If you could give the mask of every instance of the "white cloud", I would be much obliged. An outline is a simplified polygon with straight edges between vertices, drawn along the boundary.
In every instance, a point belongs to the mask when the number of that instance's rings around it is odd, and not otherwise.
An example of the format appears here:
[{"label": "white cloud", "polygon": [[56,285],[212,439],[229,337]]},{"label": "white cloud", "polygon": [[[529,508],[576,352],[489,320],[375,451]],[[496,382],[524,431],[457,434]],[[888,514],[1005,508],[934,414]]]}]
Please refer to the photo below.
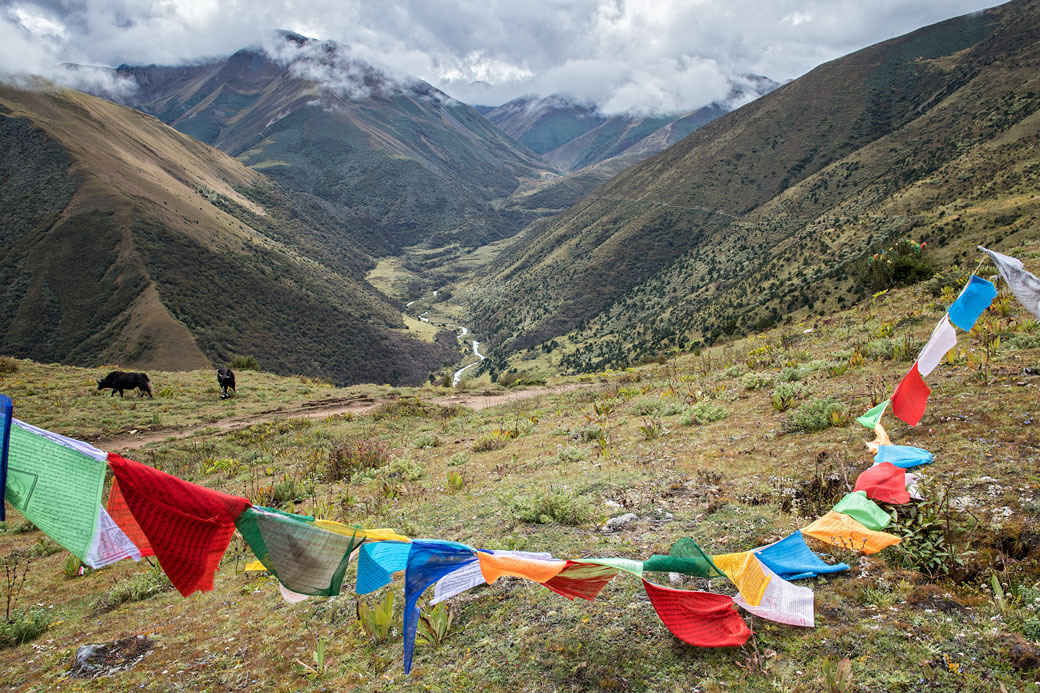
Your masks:
[{"label": "white cloud", "polygon": [[[414,75],[467,102],[496,104],[520,95],[563,92],[613,110],[693,109],[725,95],[730,80],[743,73],[758,73],[782,81],[798,76],[824,61],[939,20],[985,7],[990,0],[795,0],[526,0],[298,0],[288,3],[265,0],[21,0],[0,0],[0,71],[46,73],[62,62],[102,65],[172,63],[222,55],[262,42],[276,27],[347,45],[351,58],[371,62],[402,75]],[[343,67],[312,65],[307,67],[334,81],[344,77]]]}]

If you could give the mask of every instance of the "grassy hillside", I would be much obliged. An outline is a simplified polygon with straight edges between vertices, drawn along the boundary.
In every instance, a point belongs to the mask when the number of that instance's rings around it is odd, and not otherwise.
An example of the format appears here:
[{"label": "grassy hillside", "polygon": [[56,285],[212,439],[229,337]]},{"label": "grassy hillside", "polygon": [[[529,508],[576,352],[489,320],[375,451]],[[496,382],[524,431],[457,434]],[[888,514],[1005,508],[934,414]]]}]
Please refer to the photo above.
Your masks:
[{"label": "grassy hillside", "polygon": [[[521,210],[503,210],[494,202],[511,194],[524,178],[538,178],[553,169],[471,109],[417,79],[400,81],[351,56],[349,48],[283,33],[281,40],[296,53],[277,62],[259,49],[243,49],[232,56],[189,67],[155,66],[120,66],[118,74],[135,80],[141,87],[126,103],[153,115],[185,133],[229,153],[286,186],[326,200],[354,222],[380,233],[383,253],[398,253],[402,247],[424,243],[435,247],[457,242],[472,247],[511,235],[537,215]],[[314,74],[324,75],[325,82],[315,81]]]},{"label": "grassy hillside", "polygon": [[568,333],[577,346],[562,365],[569,370],[587,370],[620,365],[669,347],[686,346],[840,307],[872,290],[857,280],[868,256],[906,237],[926,240],[940,262],[964,257],[977,242],[1010,243],[1036,235],[1038,106],[1036,36],[1040,12],[1036,2],[1015,2],[989,11],[947,21],[833,61],[699,130],[661,154],[625,171],[548,224],[541,224],[491,269],[472,296],[476,325],[498,357],[539,345]]},{"label": "grassy hillside", "polygon": [[[15,595],[14,609],[36,624],[35,639],[17,646],[0,645],[0,684],[26,690],[89,686],[91,690],[268,688],[302,690],[662,690],[827,691],[827,673],[847,658],[848,678],[835,677],[844,690],[937,691],[1030,690],[1040,662],[1040,550],[1036,420],[1040,327],[1010,296],[1002,294],[971,335],[961,335],[957,351],[928,378],[933,392],[925,418],[913,430],[889,417],[886,421],[894,441],[931,450],[936,463],[920,470],[925,502],[892,508],[903,545],[868,557],[816,543],[813,547],[853,570],[808,582],[815,594],[816,628],[802,629],[750,618],[755,637],[743,648],[707,650],[684,646],[661,626],[637,581],[619,575],[593,603],[572,603],[536,584],[508,578],[450,600],[454,622],[439,648],[419,647],[411,677],[402,676],[400,578],[380,593],[284,604],[273,579],[242,570],[252,557],[239,537],[233,540],[211,592],[184,599],[142,561],[66,578],[67,555],[12,512],[0,531],[0,555],[7,565],[31,555],[25,587]],[[210,422],[214,428],[187,438],[153,443],[128,455],[190,480],[296,512],[487,547],[551,552],[560,557],[614,556],[645,558],[690,535],[712,553],[742,550],[781,538],[828,510],[872,461],[864,445],[870,433],[849,420],[892,389],[926,338],[949,299],[921,285],[858,302],[849,309],[641,368],[568,378],[578,388],[474,411],[440,404],[448,389],[333,388],[306,380],[244,373],[238,398],[221,401],[211,372],[156,374],[157,398],[91,396],[94,370],[0,361],[0,389],[14,398],[16,416],[60,432],[105,440],[135,430],[161,431]],[[79,644],[110,642],[142,633],[156,645],[133,669],[89,682],[64,679]],[[370,413],[267,421],[263,411],[361,397],[376,400]],[[374,644],[356,623],[355,601],[373,604],[393,592],[396,629]],[[656,582],[733,594],[729,585],[651,573]],[[330,477],[361,443],[373,450],[372,465]],[[296,662],[313,666],[317,641],[326,642],[325,670],[314,676]],[[639,518],[615,532],[601,531],[603,520],[629,512]],[[253,424],[221,435],[218,426],[258,414]],[[979,356],[998,334],[1002,338],[986,371]],[[1015,250],[1038,272],[1035,245]],[[493,403],[501,387],[481,398]]]},{"label": "grassy hillside", "polygon": [[110,363],[142,368],[191,369],[226,362],[236,355],[252,355],[273,372],[306,374],[339,382],[418,383],[442,363],[454,359],[454,350],[395,332],[404,327],[399,307],[364,281],[364,274],[373,264],[350,227],[321,201],[284,190],[233,159],[138,112],[81,93],[41,85],[35,90],[0,87],[0,145],[3,149],[4,203],[0,226],[5,248],[0,265],[7,296],[0,314],[0,349],[12,355],[83,365]]}]

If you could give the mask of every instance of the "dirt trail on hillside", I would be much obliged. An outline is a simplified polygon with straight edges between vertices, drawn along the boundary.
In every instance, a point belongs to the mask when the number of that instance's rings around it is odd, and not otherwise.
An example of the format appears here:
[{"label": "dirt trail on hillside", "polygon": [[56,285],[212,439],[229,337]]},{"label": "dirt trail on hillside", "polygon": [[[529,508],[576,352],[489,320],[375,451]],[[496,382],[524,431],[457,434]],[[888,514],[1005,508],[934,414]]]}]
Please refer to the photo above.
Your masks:
[{"label": "dirt trail on hillside", "polygon": [[[397,398],[373,398],[363,395],[349,397],[329,398],[307,402],[295,408],[269,410],[175,430],[162,430],[100,439],[92,443],[102,449],[116,452],[138,449],[152,443],[186,438],[208,429],[212,435],[220,435],[261,423],[294,418],[324,418],[345,413],[364,414]],[[446,406],[461,406],[476,410],[550,394],[557,394],[588,386],[588,384],[570,384],[561,386],[543,387],[485,395],[468,393],[425,400],[431,403]]]}]

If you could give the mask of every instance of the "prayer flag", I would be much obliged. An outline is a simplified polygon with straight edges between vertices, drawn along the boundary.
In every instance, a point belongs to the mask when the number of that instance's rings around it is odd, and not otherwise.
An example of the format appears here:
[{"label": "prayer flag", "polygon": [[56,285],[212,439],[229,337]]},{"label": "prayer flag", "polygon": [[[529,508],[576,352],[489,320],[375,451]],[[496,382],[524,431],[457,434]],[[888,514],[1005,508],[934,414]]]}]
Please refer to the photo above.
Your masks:
[{"label": "prayer flag", "polygon": [[724,576],[724,572],[719,569],[692,538],[682,538],[671,547],[669,555],[654,555],[643,563],[643,570],[661,572],[675,572],[697,577],[711,578]]},{"label": "prayer flag", "polygon": [[481,572],[487,583],[491,584],[503,576],[512,576],[525,578],[536,582],[543,583],[555,576],[565,567],[567,561],[559,560],[546,560],[481,552],[478,556]]},{"label": "prayer flag", "polygon": [[831,510],[822,517],[800,531],[827,543],[867,554],[873,554],[888,546],[900,543],[901,539],[891,534],[871,530],[850,516]]},{"label": "prayer flag", "polygon": [[582,561],[567,560],[565,567],[558,574],[542,584],[549,589],[570,599],[580,598],[590,601],[594,600],[599,593],[617,574],[618,569],[612,566]]},{"label": "prayer flag", "polygon": [[944,315],[932,332],[929,340],[923,348],[917,361],[918,371],[922,377],[928,376],[939,363],[949,350],[956,346],[957,342],[956,331],[950,323],[948,315]]},{"label": "prayer flag", "polygon": [[0,434],[2,438],[0,442],[0,522],[5,520],[5,511],[4,500],[8,462],[9,446],[11,423],[13,412],[13,404],[9,397],[0,394]]},{"label": "prayer flag", "polygon": [[113,478],[107,508],[109,514],[125,534],[134,544],[143,556],[154,556],[155,553],[126,503],[119,488],[118,479]]},{"label": "prayer flag", "polygon": [[589,559],[583,559],[583,563],[595,564],[603,566],[616,568],[617,570],[626,572],[636,577],[642,577],[644,569],[644,562],[632,559],[612,557],[607,558]]},{"label": "prayer flag", "polygon": [[949,309],[948,314],[951,322],[958,327],[967,332],[972,330],[977,320],[990,304],[997,294],[997,290],[991,282],[976,276],[972,275],[961,293]]},{"label": "prayer flag", "polygon": [[411,543],[406,566],[405,582],[404,639],[404,670],[406,674],[410,672],[414,650],[416,629],[419,617],[418,600],[426,589],[440,579],[463,565],[477,560],[476,552],[471,548],[451,542],[416,540]]},{"label": "prayer flag", "polygon": [[768,578],[768,584],[758,605],[750,605],[740,593],[733,599],[735,603],[756,616],[779,623],[804,627],[814,627],[814,596],[812,590],[783,580],[763,564],[762,568]]},{"label": "prayer flag", "polygon": [[833,511],[847,515],[855,519],[871,530],[880,531],[889,525],[892,519],[888,514],[872,501],[868,499],[865,491],[855,491],[846,495],[833,507]]},{"label": "prayer flag", "polygon": [[751,551],[741,552],[717,555],[713,557],[714,565],[734,583],[747,602],[755,605],[759,604],[769,579],[765,574],[759,561]]},{"label": "prayer flag", "polygon": [[781,540],[763,548],[755,550],[755,554],[763,565],[784,580],[795,580],[848,570],[849,566],[844,563],[828,565],[806,545],[802,532],[796,530],[790,535]]},{"label": "prayer flag", "polygon": [[9,442],[9,458],[5,490],[6,501],[52,539],[82,560],[86,560],[96,532],[106,469],[106,464],[97,458],[104,453],[84,443],[28,425],[14,419]]},{"label": "prayer flag", "polygon": [[910,446],[892,445],[882,445],[878,447],[874,459],[876,464],[888,462],[898,467],[905,469],[932,463],[933,454],[923,449]]},{"label": "prayer flag", "polygon": [[931,392],[920,376],[916,361],[912,368],[896,388],[891,398],[893,413],[899,418],[911,426],[916,426],[922,417],[925,410],[927,400]]},{"label": "prayer flag", "polygon": [[184,597],[196,591],[213,590],[213,578],[235,528],[234,520],[250,505],[247,499],[226,494],[190,483],[156,469],[111,453],[108,457],[109,465],[118,481],[121,498],[136,521],[170,580]]},{"label": "prayer flag", "polygon": [[356,589],[357,594],[367,594],[376,590],[391,582],[393,573],[405,570],[411,543],[391,541],[380,541],[361,545],[358,561]]},{"label": "prayer flag", "polygon": [[298,595],[330,597],[338,595],[351,554],[365,539],[358,539],[356,533],[349,535],[332,532],[315,525],[312,518],[284,513],[270,508],[255,506],[244,510],[235,521],[236,526],[264,567],[289,591]]},{"label": "prayer flag", "polygon": [[864,492],[866,496],[876,501],[894,504],[904,504],[910,502],[910,495],[907,490],[906,473],[904,469],[887,462],[875,465],[861,473],[857,479],[853,490]]},{"label": "prayer flag", "polygon": [[906,489],[909,496],[914,500],[924,500],[924,496],[920,492],[918,484],[918,477],[911,473],[906,473]]},{"label": "prayer flag", "polygon": [[890,400],[886,400],[872,408],[856,419],[857,423],[872,429],[878,425],[883,415],[885,410],[889,404]]},{"label": "prayer flag", "polygon": [[99,514],[96,531],[86,557],[83,562],[90,567],[96,569],[112,564],[126,558],[130,558],[137,562],[142,558],[142,554],[115,522],[103,507],[99,505],[98,510]]},{"label": "prayer flag", "polygon": [[[480,562],[466,564],[438,580],[434,587],[434,596],[430,603],[435,604],[462,593],[487,582],[482,571],[482,566]],[[536,553],[517,551],[493,551],[492,554],[497,557],[507,556],[511,557],[544,560],[552,560],[551,553]]]},{"label": "prayer flag", "polygon": [[1011,290],[1023,306],[1038,319],[1040,319],[1040,279],[1026,270],[1019,259],[979,246],[977,247],[988,254],[1005,280]]},{"label": "prayer flag", "polygon": [[737,612],[731,598],[723,595],[696,591],[680,590],[654,584],[644,579],[643,584],[649,598],[661,620],[671,633],[684,642],[701,647],[741,646],[750,636],[751,631]]}]

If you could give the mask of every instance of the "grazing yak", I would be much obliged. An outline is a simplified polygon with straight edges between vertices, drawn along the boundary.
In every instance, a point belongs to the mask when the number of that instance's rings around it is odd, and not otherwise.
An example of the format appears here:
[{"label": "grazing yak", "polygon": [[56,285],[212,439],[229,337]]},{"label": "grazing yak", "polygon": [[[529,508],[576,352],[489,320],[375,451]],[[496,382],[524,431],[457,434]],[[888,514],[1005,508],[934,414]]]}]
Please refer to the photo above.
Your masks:
[{"label": "grazing yak", "polygon": [[112,389],[111,397],[118,391],[121,397],[124,397],[123,390],[129,390],[138,389],[152,398],[153,394],[152,385],[147,374],[140,372],[132,372],[112,371],[105,378],[98,380],[97,390]]},{"label": "grazing yak", "polygon": [[229,389],[235,392],[235,375],[230,367],[220,367],[217,371],[218,383],[222,390],[221,399],[227,398],[231,396],[228,392]]}]

